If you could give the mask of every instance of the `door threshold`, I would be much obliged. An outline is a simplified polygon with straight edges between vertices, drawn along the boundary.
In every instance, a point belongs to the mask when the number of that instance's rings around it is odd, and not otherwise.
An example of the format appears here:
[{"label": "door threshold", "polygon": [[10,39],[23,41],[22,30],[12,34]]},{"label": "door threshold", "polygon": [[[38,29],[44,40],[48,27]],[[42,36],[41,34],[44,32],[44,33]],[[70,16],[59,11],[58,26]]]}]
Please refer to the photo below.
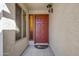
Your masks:
[{"label": "door threshold", "polygon": [[48,45],[48,43],[36,43],[33,45]]}]

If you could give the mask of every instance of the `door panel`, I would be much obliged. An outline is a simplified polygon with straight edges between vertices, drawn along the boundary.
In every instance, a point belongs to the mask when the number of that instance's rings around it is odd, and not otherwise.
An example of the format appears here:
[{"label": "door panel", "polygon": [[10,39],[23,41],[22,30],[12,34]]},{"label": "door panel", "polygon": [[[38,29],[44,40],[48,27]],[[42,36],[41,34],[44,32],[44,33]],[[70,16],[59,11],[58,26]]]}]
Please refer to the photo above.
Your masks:
[{"label": "door panel", "polygon": [[48,15],[36,15],[36,37],[35,42],[38,43],[48,43]]},{"label": "door panel", "polygon": [[46,23],[42,23],[41,26],[41,30],[40,28],[41,32],[40,31],[41,35],[41,38],[42,42],[48,42],[48,29],[47,31],[48,27],[47,28],[48,24]]},{"label": "door panel", "polygon": [[40,30],[40,23],[36,23],[36,42],[39,42],[41,38],[41,34],[39,28]]}]

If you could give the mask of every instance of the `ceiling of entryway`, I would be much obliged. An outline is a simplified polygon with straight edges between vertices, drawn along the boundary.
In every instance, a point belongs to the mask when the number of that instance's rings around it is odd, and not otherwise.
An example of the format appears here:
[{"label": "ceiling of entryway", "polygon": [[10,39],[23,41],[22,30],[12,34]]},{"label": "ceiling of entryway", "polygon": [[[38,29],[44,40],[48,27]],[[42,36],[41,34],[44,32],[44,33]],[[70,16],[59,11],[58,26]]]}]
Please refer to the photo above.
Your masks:
[{"label": "ceiling of entryway", "polygon": [[47,7],[48,3],[25,3],[24,5],[28,7],[29,10],[46,10],[47,9],[46,5]]}]

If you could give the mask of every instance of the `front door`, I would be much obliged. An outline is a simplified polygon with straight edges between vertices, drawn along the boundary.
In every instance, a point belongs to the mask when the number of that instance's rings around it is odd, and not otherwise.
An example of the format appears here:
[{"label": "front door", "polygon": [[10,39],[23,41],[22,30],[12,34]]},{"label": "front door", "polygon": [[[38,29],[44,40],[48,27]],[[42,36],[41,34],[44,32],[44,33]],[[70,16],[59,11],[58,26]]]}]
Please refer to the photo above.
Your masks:
[{"label": "front door", "polygon": [[36,19],[35,24],[36,30],[35,28],[36,34],[35,38],[36,37],[35,39],[35,43],[48,43],[48,22],[49,16],[47,14],[43,14],[41,15],[36,15],[35,18]]}]

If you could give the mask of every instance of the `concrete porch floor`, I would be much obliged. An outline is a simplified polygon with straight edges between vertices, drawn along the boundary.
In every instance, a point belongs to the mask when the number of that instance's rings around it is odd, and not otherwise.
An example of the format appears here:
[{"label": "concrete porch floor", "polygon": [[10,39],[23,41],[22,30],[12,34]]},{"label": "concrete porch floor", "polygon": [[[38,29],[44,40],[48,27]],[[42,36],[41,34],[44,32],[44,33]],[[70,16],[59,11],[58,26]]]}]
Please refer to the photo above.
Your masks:
[{"label": "concrete porch floor", "polygon": [[29,45],[31,46],[28,46],[28,49],[27,47],[22,56],[54,56],[54,54],[50,47],[49,47],[45,49],[38,49],[33,46],[33,45]]}]

